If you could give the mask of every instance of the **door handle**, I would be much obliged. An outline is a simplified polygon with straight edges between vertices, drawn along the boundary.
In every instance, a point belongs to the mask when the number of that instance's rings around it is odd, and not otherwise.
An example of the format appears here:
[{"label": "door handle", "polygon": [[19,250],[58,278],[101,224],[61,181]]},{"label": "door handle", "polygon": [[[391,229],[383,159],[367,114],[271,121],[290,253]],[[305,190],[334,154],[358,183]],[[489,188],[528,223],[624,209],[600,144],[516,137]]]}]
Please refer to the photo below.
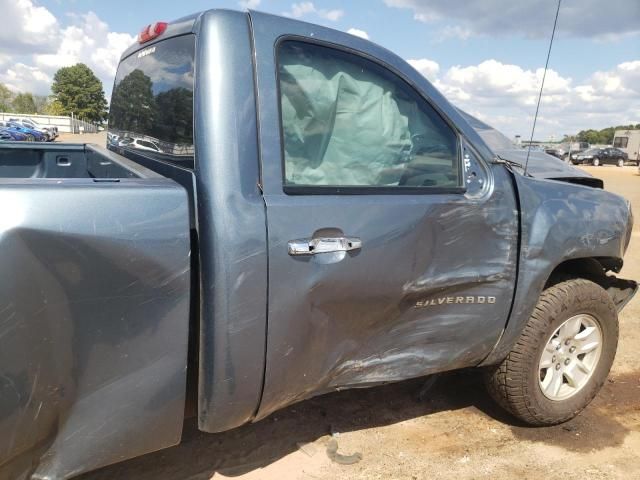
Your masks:
[{"label": "door handle", "polygon": [[293,256],[312,255],[323,253],[342,252],[357,250],[361,249],[362,245],[361,239],[356,237],[320,237],[316,238],[312,238],[292,240],[288,242],[288,253]]}]

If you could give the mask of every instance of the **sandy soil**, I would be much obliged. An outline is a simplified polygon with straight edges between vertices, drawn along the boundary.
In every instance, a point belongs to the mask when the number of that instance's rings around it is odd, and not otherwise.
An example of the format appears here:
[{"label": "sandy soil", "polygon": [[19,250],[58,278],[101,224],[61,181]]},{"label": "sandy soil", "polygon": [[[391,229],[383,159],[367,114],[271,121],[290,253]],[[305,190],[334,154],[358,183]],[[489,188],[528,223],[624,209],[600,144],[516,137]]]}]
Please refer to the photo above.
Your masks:
[{"label": "sandy soil", "polygon": [[[550,428],[526,428],[494,406],[484,390],[475,371],[464,371],[441,375],[422,401],[417,397],[424,380],[415,380],[373,389],[347,391],[316,398],[291,407],[260,422],[227,433],[214,435],[199,433],[192,421],[186,423],[183,442],[179,446],[142,457],[83,476],[82,480],[128,479],[145,480],[200,480],[230,478],[253,479],[497,479],[539,480],[543,478],[582,479],[640,479],[640,298],[639,294],[621,314],[621,338],[616,362],[608,382],[589,408],[575,419],[563,425]],[[606,188],[630,198],[636,212],[640,212],[640,178],[635,167],[605,167],[586,169],[604,179]],[[640,221],[637,220],[622,277],[640,279]],[[339,452],[345,454],[362,453],[362,460],[352,466],[333,463],[325,452],[332,432],[339,445]]]},{"label": "sandy soil", "polygon": [[107,140],[106,130],[98,133],[76,134],[64,133],[60,133],[59,137],[55,141],[58,143],[94,143],[102,146],[106,145],[106,138]]}]

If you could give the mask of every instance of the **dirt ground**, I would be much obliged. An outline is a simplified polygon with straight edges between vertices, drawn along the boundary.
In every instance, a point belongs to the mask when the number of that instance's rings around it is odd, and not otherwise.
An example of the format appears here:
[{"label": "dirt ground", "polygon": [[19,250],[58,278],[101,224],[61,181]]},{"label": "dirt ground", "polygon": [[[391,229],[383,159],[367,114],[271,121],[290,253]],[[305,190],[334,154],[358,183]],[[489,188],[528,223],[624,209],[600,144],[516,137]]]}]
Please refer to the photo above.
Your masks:
[{"label": "dirt ground", "polygon": [[61,133],[57,139],[56,137],[56,142],[61,143],[94,143],[103,146],[106,144],[107,134],[106,136],[106,131],[101,131],[103,132],[82,134]]},{"label": "dirt ground", "polygon": [[[551,478],[574,479],[640,479],[640,298],[639,294],[622,312],[619,350],[611,376],[594,402],[577,418],[563,425],[549,428],[529,428],[522,426],[495,406],[485,392],[476,371],[462,371],[441,376],[422,401],[417,398],[424,379],[405,382],[372,389],[345,391],[309,400],[277,413],[262,421],[227,433],[211,435],[198,432],[193,422],[186,423],[182,445],[84,475],[83,480],[127,479],[146,480],[202,480],[227,478],[284,480],[293,479],[533,479]],[[640,212],[640,178],[635,167],[605,167],[585,168],[605,181],[606,188],[630,198],[636,212]],[[640,219],[636,222],[622,277],[640,279]],[[328,458],[326,448],[331,437],[337,441],[340,454],[361,453],[362,459],[353,465],[339,465]]]}]

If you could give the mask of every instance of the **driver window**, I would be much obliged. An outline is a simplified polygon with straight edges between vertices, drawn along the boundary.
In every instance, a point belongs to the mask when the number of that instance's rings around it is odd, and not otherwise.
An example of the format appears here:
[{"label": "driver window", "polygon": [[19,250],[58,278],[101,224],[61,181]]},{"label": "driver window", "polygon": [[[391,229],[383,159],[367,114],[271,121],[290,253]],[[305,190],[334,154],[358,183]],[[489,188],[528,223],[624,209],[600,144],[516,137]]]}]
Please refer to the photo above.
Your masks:
[{"label": "driver window", "polygon": [[278,65],[284,154],[285,186],[324,187],[396,187],[453,188],[461,186],[458,141],[456,134],[435,110],[404,81],[383,67],[362,57],[335,49],[297,41],[286,41],[279,46]]}]

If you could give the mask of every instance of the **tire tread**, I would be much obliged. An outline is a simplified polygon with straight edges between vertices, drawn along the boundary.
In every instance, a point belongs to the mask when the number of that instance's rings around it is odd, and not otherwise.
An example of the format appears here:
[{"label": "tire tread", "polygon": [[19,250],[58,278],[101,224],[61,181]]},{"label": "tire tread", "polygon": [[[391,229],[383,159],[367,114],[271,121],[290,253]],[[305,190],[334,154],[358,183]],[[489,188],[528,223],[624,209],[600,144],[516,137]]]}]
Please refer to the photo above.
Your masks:
[{"label": "tire tread", "polygon": [[[547,413],[537,405],[534,397],[529,390],[530,386],[529,377],[533,367],[537,375],[537,353],[540,347],[540,343],[545,341],[551,333],[550,328],[556,319],[563,316],[577,300],[581,305],[590,302],[604,302],[613,317],[617,320],[617,312],[609,296],[603,288],[593,282],[583,279],[569,279],[556,284],[543,291],[528,321],[515,345],[505,359],[498,365],[489,370],[485,376],[488,392],[500,406],[524,422],[537,426],[558,424],[573,418],[586,406],[596,394],[604,381],[604,378],[595,382],[586,404],[560,415]],[[618,336],[617,322],[615,322],[615,344]]]}]

